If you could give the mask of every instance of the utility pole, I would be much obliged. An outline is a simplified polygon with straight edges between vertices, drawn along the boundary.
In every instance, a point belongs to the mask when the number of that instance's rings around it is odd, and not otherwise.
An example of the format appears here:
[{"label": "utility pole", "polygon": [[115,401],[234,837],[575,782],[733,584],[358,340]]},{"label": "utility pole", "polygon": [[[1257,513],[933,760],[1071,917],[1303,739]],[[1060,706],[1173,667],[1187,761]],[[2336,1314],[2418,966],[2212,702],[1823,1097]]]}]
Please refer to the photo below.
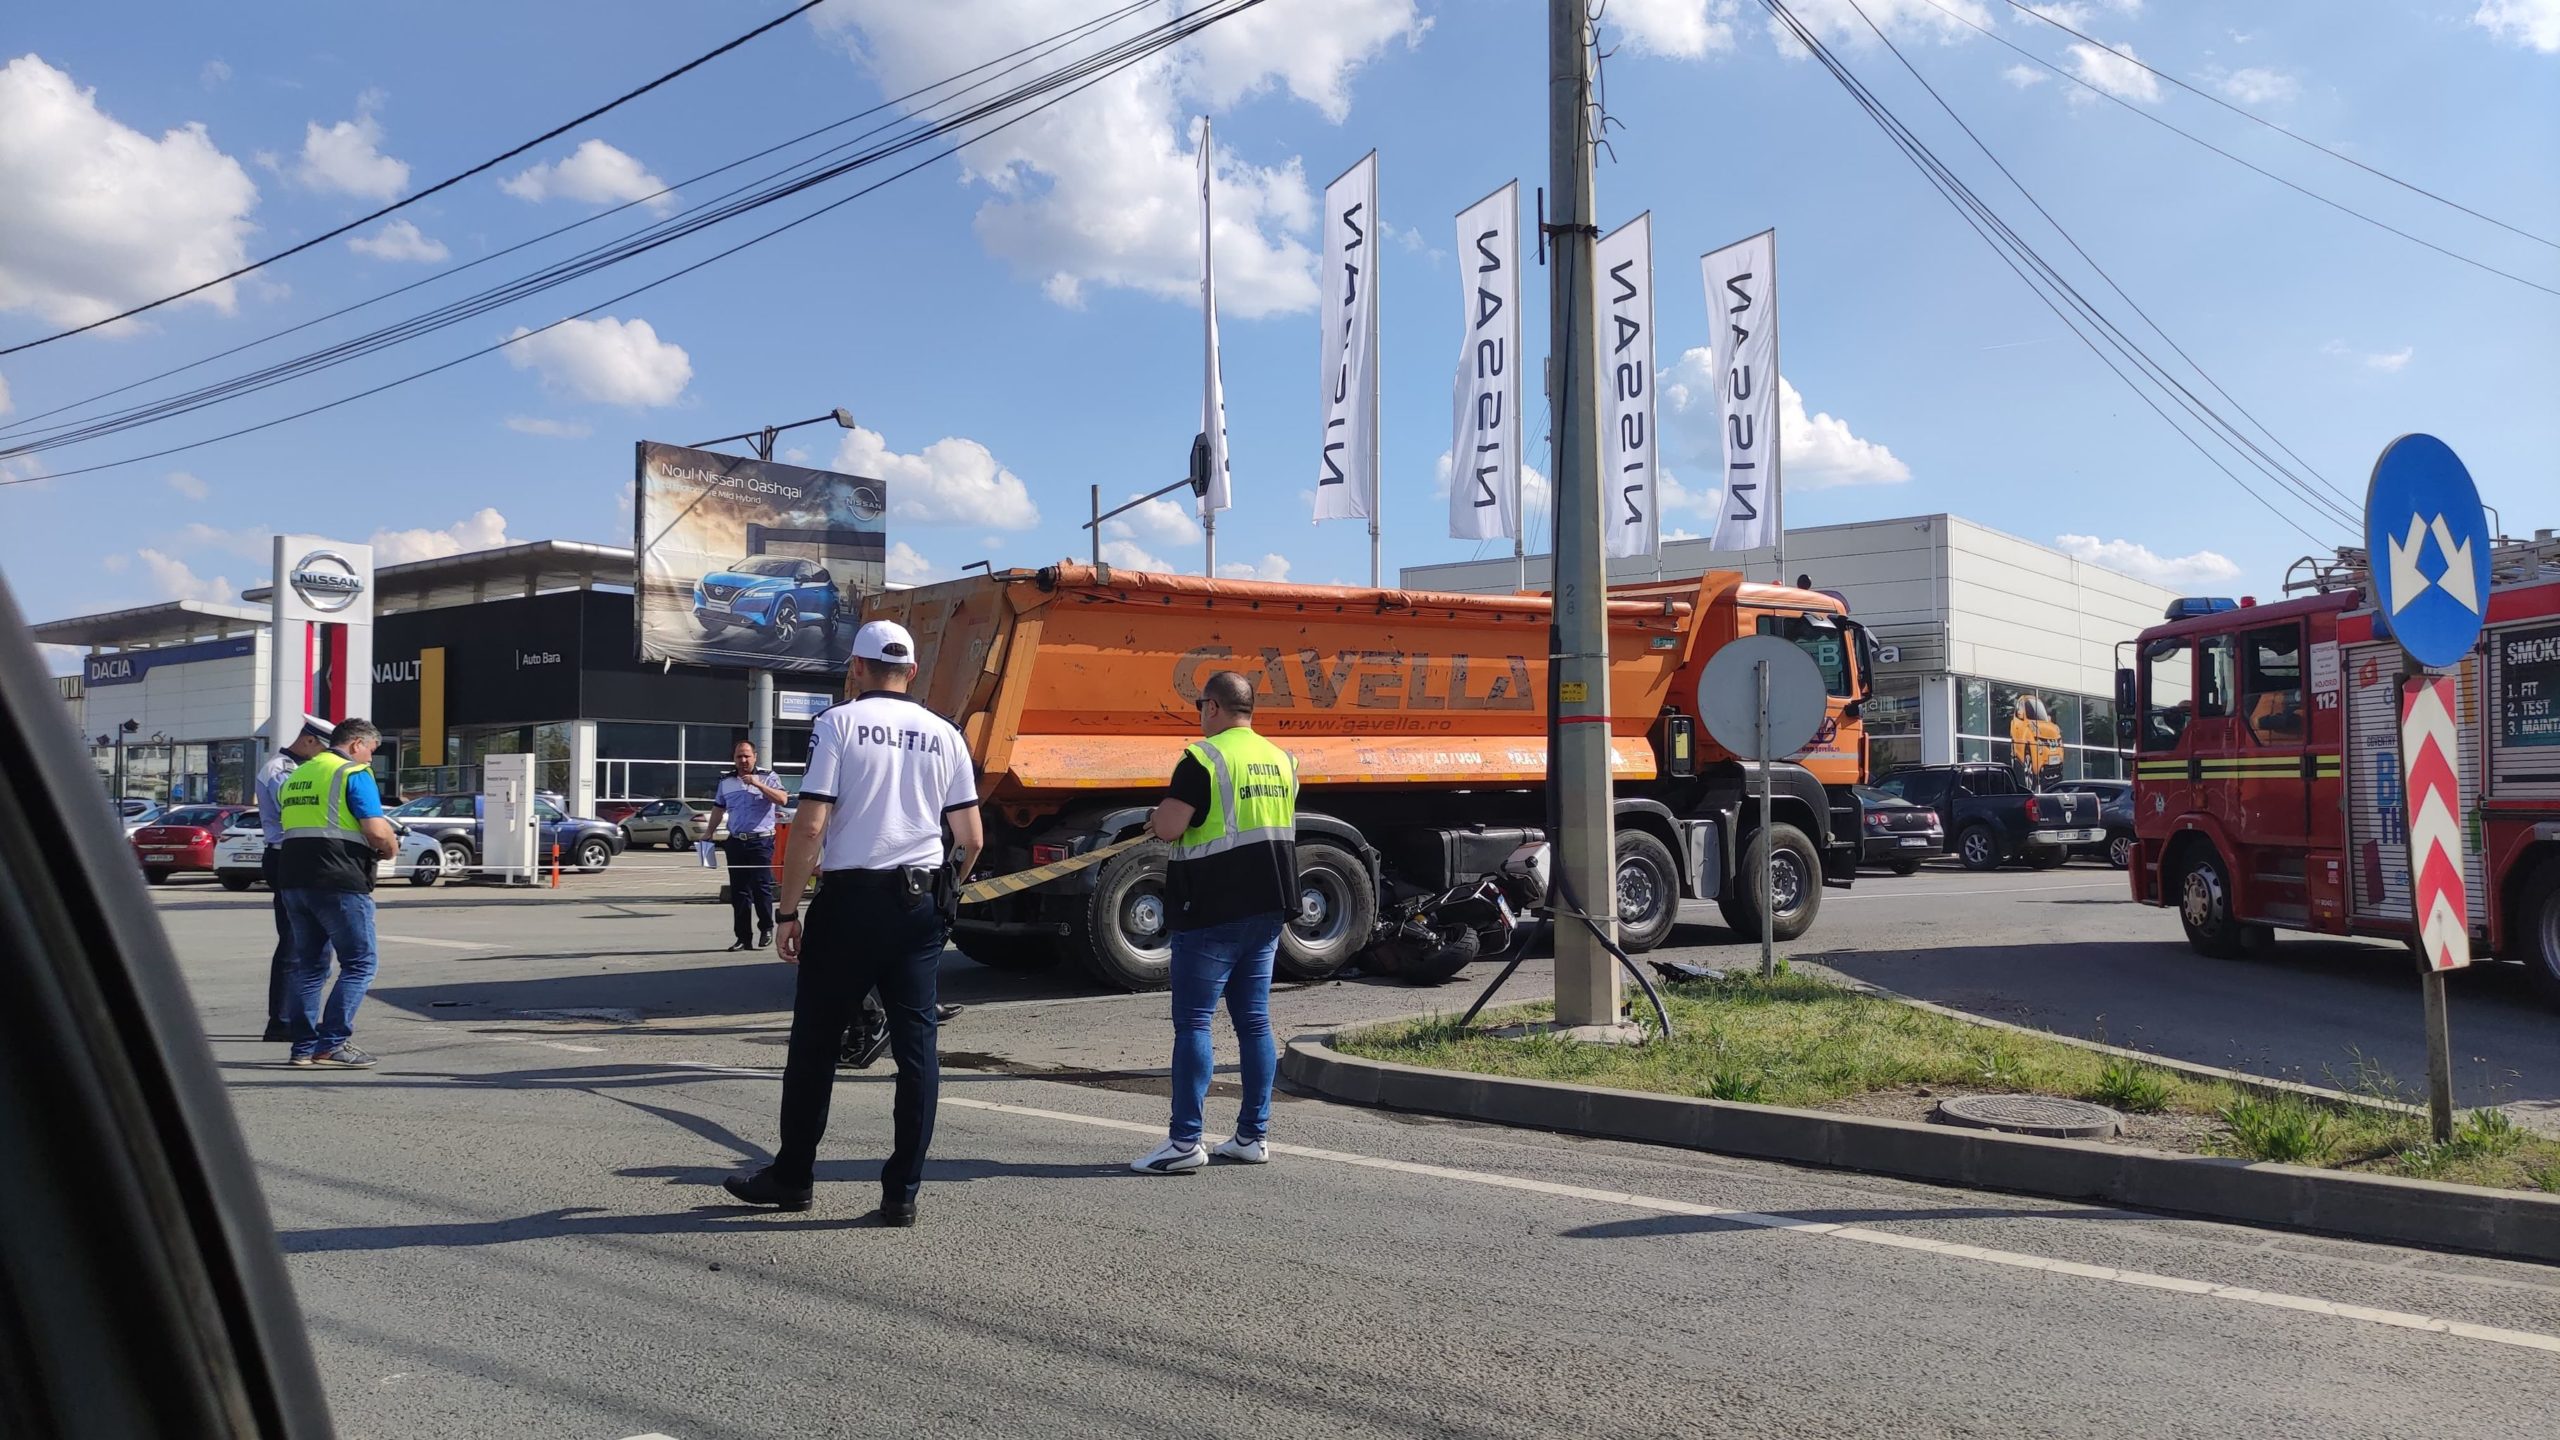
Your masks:
[{"label": "utility pole", "polygon": [[1592,276],[1597,236],[1590,77],[1591,25],[1586,0],[1550,0],[1550,182],[1555,210],[1545,238],[1550,248],[1551,349],[1555,374],[1554,561],[1549,703],[1554,720],[1549,775],[1560,825],[1553,844],[1561,893],[1556,931],[1556,1021],[1561,1028],[1618,1024],[1620,993],[1615,962],[1588,924],[1561,912],[1577,909],[1617,939],[1609,709],[1606,589],[1599,474],[1598,374]]}]

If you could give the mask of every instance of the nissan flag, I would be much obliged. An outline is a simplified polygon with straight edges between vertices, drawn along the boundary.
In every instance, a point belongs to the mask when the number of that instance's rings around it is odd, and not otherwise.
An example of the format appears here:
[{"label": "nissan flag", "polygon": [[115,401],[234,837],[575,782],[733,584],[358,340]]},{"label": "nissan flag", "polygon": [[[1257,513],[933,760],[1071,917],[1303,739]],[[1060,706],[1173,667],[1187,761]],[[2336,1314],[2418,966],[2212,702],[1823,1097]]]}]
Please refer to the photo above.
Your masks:
[{"label": "nissan flag", "polygon": [[1212,178],[1212,138],[1209,120],[1204,116],[1201,123],[1200,180],[1203,279],[1202,294],[1205,323],[1205,365],[1202,430],[1209,440],[1209,479],[1207,493],[1199,499],[1203,517],[1232,506],[1215,287],[1211,192]]},{"label": "nissan flag", "polygon": [[1450,535],[1460,540],[1521,537],[1521,494],[1517,196],[1516,180],[1458,215],[1456,252],[1462,259],[1463,346],[1456,373],[1450,484]]},{"label": "nissan flag", "polygon": [[1712,351],[1723,436],[1723,496],[1713,550],[1743,550],[1777,545],[1781,531],[1778,335],[1774,229],[1703,256],[1702,266],[1713,333]]},{"label": "nissan flag", "polygon": [[1377,156],[1374,150],[1329,185],[1324,194],[1323,256],[1319,279],[1322,447],[1314,504],[1314,519],[1376,518],[1378,487],[1374,453],[1377,432],[1375,247],[1367,238],[1377,230]]},{"label": "nissan flag", "polygon": [[1660,529],[1657,505],[1653,314],[1649,211],[1599,240],[1595,251],[1604,385],[1603,468],[1606,513],[1605,554],[1613,559],[1658,553]]}]

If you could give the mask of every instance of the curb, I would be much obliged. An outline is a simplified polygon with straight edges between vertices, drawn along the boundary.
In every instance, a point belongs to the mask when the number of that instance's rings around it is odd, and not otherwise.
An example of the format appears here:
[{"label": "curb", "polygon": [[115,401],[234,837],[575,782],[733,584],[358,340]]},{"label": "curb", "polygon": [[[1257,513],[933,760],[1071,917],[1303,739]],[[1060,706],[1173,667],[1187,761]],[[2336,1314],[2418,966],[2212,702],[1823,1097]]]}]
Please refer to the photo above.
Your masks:
[{"label": "curb", "polygon": [[1815,1111],[1430,1069],[1343,1055],[1316,1035],[1290,1039],[1279,1068],[1288,1079],[1332,1100],[1510,1125],[2222,1220],[2560,1264],[2560,1197],[2239,1160],[2175,1155],[2096,1142],[2036,1138]]}]

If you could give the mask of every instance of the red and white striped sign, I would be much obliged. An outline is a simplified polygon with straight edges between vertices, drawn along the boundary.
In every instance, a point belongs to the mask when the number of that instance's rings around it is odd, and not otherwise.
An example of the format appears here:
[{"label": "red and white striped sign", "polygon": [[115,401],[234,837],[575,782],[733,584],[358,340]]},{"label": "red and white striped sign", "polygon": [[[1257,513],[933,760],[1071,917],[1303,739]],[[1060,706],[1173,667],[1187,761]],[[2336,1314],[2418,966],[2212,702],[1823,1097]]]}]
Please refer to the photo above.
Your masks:
[{"label": "red and white striped sign", "polygon": [[2405,782],[2414,917],[2426,965],[2439,973],[2470,964],[2462,840],[2462,801],[2457,779],[2459,746],[2455,679],[2449,676],[2421,675],[2405,681],[2402,698],[2401,753]]}]

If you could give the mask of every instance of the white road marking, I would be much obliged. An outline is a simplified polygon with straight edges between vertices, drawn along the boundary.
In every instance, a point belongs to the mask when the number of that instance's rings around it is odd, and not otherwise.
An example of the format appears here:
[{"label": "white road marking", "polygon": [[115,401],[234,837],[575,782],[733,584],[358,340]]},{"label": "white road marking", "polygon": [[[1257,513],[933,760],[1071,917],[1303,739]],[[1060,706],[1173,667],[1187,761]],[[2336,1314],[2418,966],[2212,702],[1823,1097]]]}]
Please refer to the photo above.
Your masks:
[{"label": "white road marking", "polygon": [[2119,880],[2110,882],[2096,882],[1988,889],[1881,889],[1862,894],[1856,892],[1827,898],[1825,904],[1866,899],[1961,898],[1990,895],[2045,893],[2074,890],[2111,889],[2126,892],[2127,904],[2131,904],[2129,882]]},{"label": "white road marking", "polygon": [[416,945],[447,949],[473,951],[499,948],[493,943],[475,942],[390,934],[377,932],[376,941]]},{"label": "white road marking", "polygon": [[533,1040],[528,1043],[573,1053],[604,1053],[604,1047],[576,1044],[547,1040]]}]

